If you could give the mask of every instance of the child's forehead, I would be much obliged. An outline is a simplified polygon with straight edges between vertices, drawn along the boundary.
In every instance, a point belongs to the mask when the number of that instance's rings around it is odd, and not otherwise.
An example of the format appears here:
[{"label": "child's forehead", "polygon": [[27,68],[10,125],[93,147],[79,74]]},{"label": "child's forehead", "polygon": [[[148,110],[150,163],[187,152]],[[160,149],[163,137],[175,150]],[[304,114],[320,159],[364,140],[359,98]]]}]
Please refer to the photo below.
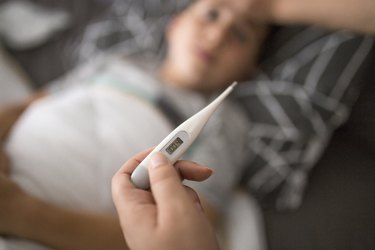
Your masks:
[{"label": "child's forehead", "polygon": [[245,13],[253,4],[251,3],[255,0],[197,0],[193,2],[195,3],[193,4],[205,3],[209,3],[209,4],[218,6],[222,7],[226,7],[231,9],[239,13]]},{"label": "child's forehead", "polygon": [[248,10],[251,6],[251,2],[254,0],[198,0],[194,1],[193,5],[202,6],[208,6],[213,7],[222,8],[226,9],[230,11],[237,17],[240,19],[246,19],[251,20],[251,17]]}]

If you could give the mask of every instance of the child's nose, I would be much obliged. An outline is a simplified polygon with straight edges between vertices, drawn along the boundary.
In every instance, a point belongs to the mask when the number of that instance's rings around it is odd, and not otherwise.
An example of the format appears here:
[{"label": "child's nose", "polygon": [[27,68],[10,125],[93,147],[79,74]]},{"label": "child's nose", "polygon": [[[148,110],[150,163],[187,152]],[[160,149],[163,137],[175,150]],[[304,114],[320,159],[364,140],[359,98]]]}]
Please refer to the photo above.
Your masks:
[{"label": "child's nose", "polygon": [[216,48],[222,46],[226,41],[228,37],[228,27],[227,27],[224,25],[213,25],[207,29],[205,33],[207,34],[205,34],[207,45],[208,45],[213,48]]}]

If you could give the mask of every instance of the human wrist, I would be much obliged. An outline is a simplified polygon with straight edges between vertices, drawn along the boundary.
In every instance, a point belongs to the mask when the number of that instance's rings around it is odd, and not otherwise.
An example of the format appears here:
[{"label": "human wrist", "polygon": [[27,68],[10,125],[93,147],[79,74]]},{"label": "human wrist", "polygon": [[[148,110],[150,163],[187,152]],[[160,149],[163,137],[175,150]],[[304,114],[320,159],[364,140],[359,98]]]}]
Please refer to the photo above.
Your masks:
[{"label": "human wrist", "polygon": [[364,4],[358,4],[356,0],[346,0],[342,2],[318,0],[312,1],[290,0],[254,0],[262,2],[262,7],[259,12],[268,22],[281,25],[313,25],[323,27],[332,30],[348,30],[358,32],[373,34],[375,33],[374,16],[371,10],[375,7],[375,3],[369,0]]},{"label": "human wrist", "polygon": [[316,18],[318,18],[318,10],[310,11],[316,8],[319,10],[320,2],[312,4],[308,1],[292,0],[254,0],[259,3],[258,12],[262,17],[267,22],[280,25],[297,24],[309,24],[315,21],[315,14],[317,15]]},{"label": "human wrist", "polygon": [[256,2],[259,2],[258,12],[260,16],[261,15],[264,20],[270,23],[280,24],[284,24],[292,22],[296,19],[294,11],[295,9],[299,8],[300,5],[299,0],[295,1],[296,0],[256,0]]}]

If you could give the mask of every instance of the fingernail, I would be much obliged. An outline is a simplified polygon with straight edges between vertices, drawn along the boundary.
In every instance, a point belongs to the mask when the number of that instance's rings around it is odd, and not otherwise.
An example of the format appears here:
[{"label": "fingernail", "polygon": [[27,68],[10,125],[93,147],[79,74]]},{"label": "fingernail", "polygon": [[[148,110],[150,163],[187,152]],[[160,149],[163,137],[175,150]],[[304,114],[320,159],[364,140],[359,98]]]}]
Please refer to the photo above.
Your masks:
[{"label": "fingernail", "polygon": [[214,170],[206,166],[198,164],[199,163],[193,162],[196,166],[201,167],[201,168],[206,170],[206,171],[210,172],[210,175],[212,175],[214,171],[212,171]]},{"label": "fingernail", "polygon": [[210,168],[204,165],[199,164],[195,162],[191,162],[194,164],[199,167],[201,167],[201,168],[210,170],[212,172],[214,171]]},{"label": "fingernail", "polygon": [[214,172],[214,170],[210,168],[207,167],[206,169],[210,172],[211,176]]},{"label": "fingernail", "polygon": [[150,166],[151,168],[155,168],[160,166],[168,164],[168,160],[163,154],[159,153],[156,153],[151,157],[150,162]]}]

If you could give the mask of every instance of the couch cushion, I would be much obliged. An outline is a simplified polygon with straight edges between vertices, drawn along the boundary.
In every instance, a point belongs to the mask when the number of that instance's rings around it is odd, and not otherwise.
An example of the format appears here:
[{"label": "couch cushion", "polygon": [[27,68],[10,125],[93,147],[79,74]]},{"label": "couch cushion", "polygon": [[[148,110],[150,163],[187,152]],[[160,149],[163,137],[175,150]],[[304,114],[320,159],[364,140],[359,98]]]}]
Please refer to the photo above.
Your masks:
[{"label": "couch cushion", "polygon": [[373,236],[375,231],[375,201],[374,197],[375,183],[375,155],[364,151],[345,138],[345,130],[339,129],[333,138],[322,158],[312,172],[310,183],[307,189],[304,202],[299,209],[291,213],[285,212],[265,211],[264,215],[268,245],[269,250],[280,250],[301,249],[306,250],[325,249],[334,250],[351,249],[366,250],[375,249],[375,240]]},{"label": "couch cushion", "polygon": [[375,150],[375,84],[375,57],[373,57],[373,62],[370,67],[369,72],[365,80],[367,82],[361,93],[360,97],[354,106],[353,111],[347,123],[344,127],[345,135],[348,136],[353,143],[364,150],[368,151],[370,153],[374,154]]},{"label": "couch cushion", "polygon": [[295,208],[300,205],[310,170],[321,156],[334,130],[345,122],[365,80],[374,50],[372,37],[362,37],[340,31],[332,32],[315,27],[291,27],[276,29],[265,48],[266,53],[261,65],[262,72],[253,80],[241,85],[237,89],[237,96],[248,117],[253,124],[248,133],[249,164],[248,169],[243,178],[244,185],[263,202],[263,206],[282,208]]}]

